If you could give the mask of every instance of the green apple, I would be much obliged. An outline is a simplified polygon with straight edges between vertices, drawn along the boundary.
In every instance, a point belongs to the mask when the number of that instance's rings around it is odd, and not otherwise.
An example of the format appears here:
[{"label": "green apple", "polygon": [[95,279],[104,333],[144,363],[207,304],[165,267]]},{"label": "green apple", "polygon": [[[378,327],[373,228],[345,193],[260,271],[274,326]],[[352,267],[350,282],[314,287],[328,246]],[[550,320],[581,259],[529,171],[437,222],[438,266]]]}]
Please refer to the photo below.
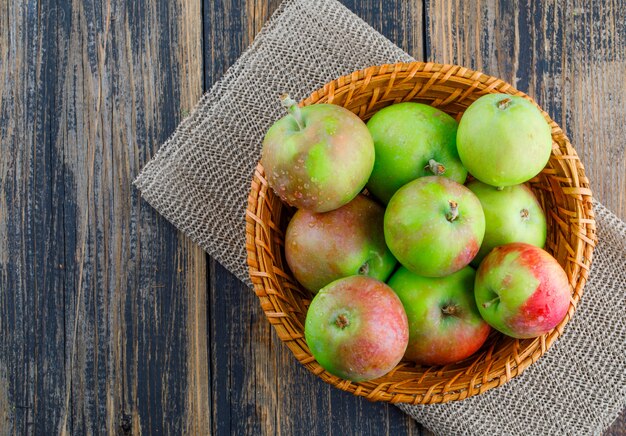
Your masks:
[{"label": "green apple", "polygon": [[295,207],[316,212],[324,212],[336,209],[352,200],[364,187],[372,171],[375,156],[372,138],[364,122],[357,116],[345,108],[330,104],[318,104],[299,108],[295,101],[284,95],[283,102],[290,113],[274,123],[267,132],[263,141],[262,160],[268,182],[282,200]]},{"label": "green apple", "polygon": [[305,327],[305,338],[311,352],[319,364],[330,373],[347,380],[362,381],[381,377],[394,368],[403,357],[408,341],[408,321],[401,301],[390,287],[381,281],[366,276],[353,276],[335,281],[320,290],[311,303],[306,316]]},{"label": "green apple", "polygon": [[363,195],[359,195],[349,203],[333,211],[322,213],[317,213],[301,209],[296,212],[290,221],[285,234],[285,256],[288,264],[296,279],[306,288],[315,293],[329,283],[340,278],[359,274],[373,277],[385,282],[393,270],[397,262],[385,244],[383,227],[384,209],[373,200]]},{"label": "green apple", "polygon": [[487,184],[498,187],[510,186],[526,182],[535,176],[547,165],[552,149],[551,129],[539,109],[531,102],[521,97],[504,94],[488,94],[479,98],[467,108],[460,121],[457,133],[457,148],[462,163],[474,177]]},{"label": "green apple", "polygon": [[432,175],[441,175],[462,184],[466,180],[467,172],[459,158],[456,146],[457,123],[452,117],[438,109],[421,103],[407,102],[389,106],[380,110],[368,121],[367,126],[374,141],[376,157],[373,170],[367,185],[368,190],[386,204],[398,188],[418,177]]},{"label": "green apple", "polygon": [[481,317],[475,302],[473,288],[474,288],[475,272],[471,267],[466,267],[448,276],[436,278],[430,278],[417,275],[402,267],[387,282],[400,298],[406,311],[409,325],[409,341],[405,355],[406,359],[425,365],[444,365],[457,362],[474,354],[482,345],[489,335],[490,327]]},{"label": "green apple", "polygon": [[546,217],[537,199],[531,190],[526,185],[515,185],[499,189],[476,180],[465,185],[479,198],[485,217],[485,235],[479,251],[471,264],[477,266],[484,257],[495,247],[513,242],[524,242],[543,248],[546,240],[547,230]]},{"label": "green apple", "polygon": [[391,199],[385,212],[384,223],[385,240],[392,253],[401,264],[416,274],[429,277],[441,277],[457,271],[467,266],[478,252],[485,232],[485,218],[478,198],[466,187],[446,178],[438,176],[430,176],[417,179],[400,188]]},{"label": "green apple", "polygon": [[516,338],[533,338],[548,332],[555,327],[563,320],[569,309],[571,290],[567,275],[556,259],[540,248],[524,243],[511,243],[494,248],[481,263],[476,275],[475,286],[475,298],[482,317],[493,327],[506,335]]}]

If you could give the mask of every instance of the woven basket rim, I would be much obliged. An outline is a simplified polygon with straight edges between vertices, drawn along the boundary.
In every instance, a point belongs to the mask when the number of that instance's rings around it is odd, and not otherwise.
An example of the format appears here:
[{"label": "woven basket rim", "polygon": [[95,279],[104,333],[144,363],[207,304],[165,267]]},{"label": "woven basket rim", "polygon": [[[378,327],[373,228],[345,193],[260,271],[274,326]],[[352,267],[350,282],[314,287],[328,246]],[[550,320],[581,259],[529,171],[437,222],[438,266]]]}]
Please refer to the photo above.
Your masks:
[{"label": "woven basket rim", "polygon": [[[596,239],[591,190],[581,162],[565,133],[534,100],[503,80],[462,66],[429,62],[408,62],[368,67],[330,81],[301,101],[299,105],[355,101],[361,98],[361,90],[373,86],[378,82],[387,84],[383,90],[376,87],[372,96],[364,101],[357,114],[362,117],[378,105],[392,100],[395,88],[410,84],[415,79],[424,79],[425,83],[419,82],[401,101],[409,101],[433,94],[432,106],[448,107],[473,96],[496,92],[522,96],[537,106],[551,127],[553,140],[559,150],[566,150],[565,154],[556,156],[554,147],[550,162],[555,159],[571,180],[569,184],[548,173],[546,178],[556,193],[562,189],[567,197],[575,197],[576,210],[546,210],[559,226],[557,232],[568,225],[557,213],[569,213],[571,226],[578,222],[575,247],[566,246],[568,273],[573,290],[570,306],[566,317],[555,329],[533,340],[525,340],[523,348],[515,339],[512,354],[501,367],[494,368],[488,367],[474,374],[474,364],[462,371],[452,365],[441,367],[419,367],[421,371],[417,377],[416,365],[403,361],[383,379],[357,383],[341,379],[325,371],[310,354],[295,314],[304,314],[279,290],[281,281],[293,291],[298,292],[287,280],[290,272],[276,266],[277,256],[282,256],[271,248],[281,230],[275,222],[264,222],[262,214],[274,208],[280,216],[282,205],[268,186],[261,163],[257,165],[252,179],[246,214],[246,245],[250,277],[264,313],[280,338],[306,368],[326,382],[341,389],[372,400],[396,403],[429,404],[460,400],[479,394],[503,384],[516,377],[543,355],[563,333],[564,329],[576,310],[589,272]],[[495,344],[481,352],[488,362],[494,352]],[[455,386],[456,381],[471,376],[465,388]],[[423,384],[430,386],[425,392],[411,386]],[[302,298],[303,305],[308,305],[309,300]]]}]

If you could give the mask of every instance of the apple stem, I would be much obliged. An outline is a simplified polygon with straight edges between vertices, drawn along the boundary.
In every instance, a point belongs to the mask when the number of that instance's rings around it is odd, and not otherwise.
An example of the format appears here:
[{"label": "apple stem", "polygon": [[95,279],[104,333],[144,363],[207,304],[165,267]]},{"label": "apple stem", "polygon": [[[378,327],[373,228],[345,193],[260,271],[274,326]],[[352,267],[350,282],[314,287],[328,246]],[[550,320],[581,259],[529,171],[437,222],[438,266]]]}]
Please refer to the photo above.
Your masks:
[{"label": "apple stem", "polygon": [[445,171],[445,166],[442,164],[433,159],[430,159],[428,163],[423,169],[430,170],[433,174],[438,176],[443,174]]},{"label": "apple stem", "polygon": [[497,107],[502,110],[503,110],[509,107],[512,100],[511,99],[507,97],[497,103]]},{"label": "apple stem", "polygon": [[361,275],[367,275],[369,272],[369,262],[366,262],[360,266],[358,270],[358,274]]},{"label": "apple stem", "polygon": [[520,215],[523,222],[528,221],[529,217],[529,213],[528,209],[524,208],[520,211]]},{"label": "apple stem", "polygon": [[454,221],[458,216],[458,203],[452,200],[449,200],[450,209],[446,214],[446,219],[450,222]]},{"label": "apple stem", "polygon": [[498,296],[494,298],[493,299],[483,303],[482,305],[485,309],[489,307],[493,304],[499,301],[500,300],[500,296]]},{"label": "apple stem", "polygon": [[504,189],[504,187],[500,186],[495,188],[497,189],[495,190],[499,191],[503,191]]},{"label": "apple stem", "polygon": [[459,311],[457,306],[456,306],[452,304],[447,304],[449,305],[444,306],[441,310],[443,314],[449,316],[453,316],[457,315]]},{"label": "apple stem", "polygon": [[339,328],[343,329],[349,325],[350,323],[348,319],[345,314],[342,314],[338,315],[335,321],[335,323]]},{"label": "apple stem", "polygon": [[304,127],[304,122],[303,122],[301,110],[296,101],[291,98],[286,92],[280,96],[281,104],[286,108],[288,113],[293,117],[301,131]]}]

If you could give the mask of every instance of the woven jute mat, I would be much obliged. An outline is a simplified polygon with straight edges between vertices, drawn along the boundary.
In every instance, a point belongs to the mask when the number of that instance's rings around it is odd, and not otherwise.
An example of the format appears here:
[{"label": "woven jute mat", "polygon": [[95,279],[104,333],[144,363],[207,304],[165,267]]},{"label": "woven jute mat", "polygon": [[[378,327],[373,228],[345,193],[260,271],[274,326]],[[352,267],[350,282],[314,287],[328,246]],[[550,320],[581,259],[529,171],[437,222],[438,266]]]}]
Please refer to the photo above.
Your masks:
[{"label": "woven jute mat", "polygon": [[[250,284],[246,262],[244,215],[251,177],[259,159],[262,139],[266,130],[283,112],[277,97],[287,89],[297,101],[332,79],[372,65],[414,60],[335,0],[287,0],[282,4],[251,45],[218,83],[211,89],[142,171],[135,183],[144,197],[153,207],[244,282]],[[437,434],[461,435],[512,434],[536,435],[543,434],[597,434],[609,426],[626,404],[626,224],[601,205],[595,203],[598,245],[594,253],[593,265],[580,305],[564,334],[550,350],[520,376],[500,387],[462,401],[439,405],[399,407]]]}]

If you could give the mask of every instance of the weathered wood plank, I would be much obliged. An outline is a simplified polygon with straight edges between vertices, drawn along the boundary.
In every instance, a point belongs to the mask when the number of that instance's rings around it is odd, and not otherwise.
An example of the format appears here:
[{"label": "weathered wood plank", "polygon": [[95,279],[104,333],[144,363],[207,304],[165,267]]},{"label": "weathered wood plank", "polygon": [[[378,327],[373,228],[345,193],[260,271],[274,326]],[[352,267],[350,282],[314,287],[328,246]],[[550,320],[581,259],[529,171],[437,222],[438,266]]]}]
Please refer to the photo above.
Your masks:
[{"label": "weathered wood plank", "polygon": [[[84,256],[86,270],[102,271],[103,283],[93,280],[94,296],[101,287],[103,304],[115,309],[109,330],[78,337],[77,350],[86,351],[85,359],[73,363],[72,379],[79,379],[85,372],[85,384],[73,382],[72,415],[75,420],[87,421],[101,414],[89,408],[90,398],[80,399],[81,392],[88,392],[94,380],[103,380],[101,371],[88,373],[100,354],[111,363],[119,362],[121,374],[107,369],[106,382],[114,391],[107,400],[108,430],[120,425],[120,413],[130,416],[132,433],[181,432],[184,428],[208,427],[208,392],[201,382],[207,379],[204,313],[195,310],[197,300],[204,302],[206,289],[205,257],[141,200],[131,183],[141,166],[173,130],[184,112],[191,108],[202,91],[200,2],[159,2],[106,4],[75,2],[72,7],[73,14],[83,17],[71,34],[76,36],[75,59],[69,63],[82,66],[83,74],[76,79],[77,84],[94,84],[85,93],[67,92],[79,97],[67,105],[88,107],[88,116],[69,123],[84,126],[87,138],[86,151],[93,147],[94,162],[85,165],[79,141],[68,140],[66,155],[78,149],[78,156],[67,165],[84,178],[77,186],[77,217],[81,215],[80,206],[96,203],[95,211],[83,227],[89,230],[87,247],[95,248]],[[89,333],[106,322],[107,311],[85,291],[82,304],[76,299],[76,314],[85,318],[72,321]],[[98,246],[109,255],[98,261]]]},{"label": "weathered wood plank", "polygon": [[[65,280],[63,235],[65,231],[61,209],[52,207],[53,198],[64,203],[63,157],[59,150],[49,146],[58,129],[54,121],[56,76],[53,71],[64,61],[57,57],[58,41],[52,38],[42,38],[42,34],[50,34],[56,25],[58,10],[39,14],[37,2],[3,2],[0,6],[0,267],[0,342],[1,346],[0,367],[4,419],[0,424],[3,433],[41,433],[53,422],[58,422],[63,408],[66,378],[64,348],[65,327],[63,314],[65,305],[63,290]],[[41,68],[45,63],[50,69]]]},{"label": "weathered wood plank", "polygon": [[415,0],[408,1],[396,0],[387,0],[383,2],[376,0],[340,0],[343,4],[375,29],[416,59],[423,59],[425,54],[425,48],[423,18],[423,2]]},{"label": "weathered wood plank", "polygon": [[[340,391],[327,385],[300,366],[291,353],[279,340],[267,321],[254,294],[217,263],[212,261],[210,268],[210,295],[209,312],[211,339],[213,430],[216,434],[387,434],[409,435],[422,433],[419,426],[395,407],[385,404],[376,404]],[[220,3],[205,0],[205,85],[208,89],[225,71],[248,45],[278,5],[280,1],[242,0]],[[393,1],[381,8],[379,3],[371,0],[345,0],[345,4],[377,29],[418,58],[423,56],[421,2]]]},{"label": "weathered wood plank", "polygon": [[[464,65],[505,79],[533,97],[565,130],[583,162],[596,198],[626,220],[626,132],[623,128],[626,122],[626,10],[623,4],[609,0],[592,2],[577,0],[520,3],[492,0],[480,2],[452,0],[428,0],[426,4],[427,58],[434,61]],[[621,434],[626,426],[626,415],[623,413],[606,434]]]},{"label": "weathered wood plank", "polygon": [[126,433],[200,432],[210,426],[206,320],[206,258],[202,252],[178,233],[141,200],[131,184],[139,169],[173,130],[183,111],[189,111],[202,92],[201,2],[134,2],[95,0],[66,2],[62,4],[1,2],[0,9],[0,176],[0,308],[1,330],[0,383],[3,432]]}]

